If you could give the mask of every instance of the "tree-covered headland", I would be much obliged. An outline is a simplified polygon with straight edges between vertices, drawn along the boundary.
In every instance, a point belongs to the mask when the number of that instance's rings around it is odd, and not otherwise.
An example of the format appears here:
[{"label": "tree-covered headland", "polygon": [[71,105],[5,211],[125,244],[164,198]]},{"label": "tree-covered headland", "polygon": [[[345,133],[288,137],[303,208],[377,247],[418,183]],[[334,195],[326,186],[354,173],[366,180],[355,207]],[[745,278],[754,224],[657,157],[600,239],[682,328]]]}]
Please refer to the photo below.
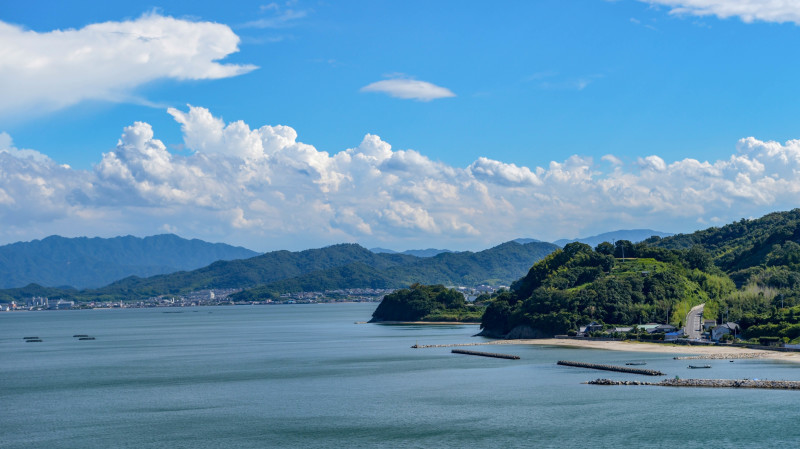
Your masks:
[{"label": "tree-covered headland", "polygon": [[414,284],[408,288],[398,290],[391,294],[385,296],[373,314],[372,322],[391,321],[405,321],[409,322],[418,321],[480,322],[484,307],[466,302],[463,294],[454,289],[448,289],[441,285],[426,285]]},{"label": "tree-covered headland", "polygon": [[499,294],[487,308],[481,324],[486,335],[514,337],[565,334],[591,321],[620,326],[651,322],[668,323],[681,327],[687,313],[694,305],[705,303],[704,319],[739,322],[745,339],[768,341],[772,339],[795,342],[800,341],[800,208],[791,211],[774,213],[755,220],[743,220],[721,227],[664,238],[655,237],[636,244],[627,241],[605,242],[593,248],[580,244],[570,244],[535,264],[526,276],[513,283],[510,291]]},{"label": "tree-covered headland", "polygon": [[685,251],[656,248],[642,244],[634,245],[627,241],[620,241],[615,244],[603,243],[594,248],[581,243],[572,243],[535,264],[526,276],[512,284],[510,291],[499,294],[487,308],[481,324],[485,335],[519,337],[541,337],[564,334],[592,321],[620,325],[644,324],[650,322],[671,323],[681,326],[686,313],[695,305],[717,301],[735,289],[733,282],[711,263],[708,255],[698,248]]},{"label": "tree-covered headland", "polygon": [[[691,307],[705,303],[703,319],[739,323],[743,332],[736,336],[756,342],[800,342],[800,209],[775,213],[754,220],[743,220],[721,227],[663,238],[655,237],[635,244],[628,241],[604,242],[594,248],[580,243],[571,243],[534,264],[526,275],[514,282],[509,290],[496,293],[490,299],[481,320],[484,335],[509,338],[542,337],[569,333],[593,321],[608,327],[627,327],[647,323],[668,323],[681,328]],[[387,297],[386,308],[379,308],[378,317],[385,311],[402,310],[415,320],[431,316],[432,304],[421,299],[425,286],[418,286],[397,296]],[[399,304],[412,299],[415,306]]]}]

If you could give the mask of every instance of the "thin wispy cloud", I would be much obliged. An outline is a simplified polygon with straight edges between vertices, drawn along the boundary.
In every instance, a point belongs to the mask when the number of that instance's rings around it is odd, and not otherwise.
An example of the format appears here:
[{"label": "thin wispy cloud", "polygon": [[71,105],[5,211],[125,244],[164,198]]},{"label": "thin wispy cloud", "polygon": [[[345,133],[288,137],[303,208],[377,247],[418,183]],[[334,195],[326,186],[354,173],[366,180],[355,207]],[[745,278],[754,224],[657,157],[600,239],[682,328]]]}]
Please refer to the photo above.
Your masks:
[{"label": "thin wispy cloud", "polygon": [[86,100],[153,104],[135,94],[137,87],[161,79],[188,80],[218,79],[237,76],[255,70],[254,65],[223,64],[218,61],[238,51],[239,37],[228,27],[217,23],[188,21],[151,13],[130,21],[97,23],[78,29],[57,30],[39,33],[0,21],[0,116],[35,115],[68,107]]},{"label": "thin wispy cloud", "polygon": [[383,93],[395,98],[416,100],[426,102],[437,99],[446,98],[457,96],[450,89],[433,84],[429,82],[407,78],[394,78],[375,82],[361,88],[360,92],[366,92]]},{"label": "thin wispy cloud", "polygon": [[722,19],[737,17],[747,23],[758,21],[782,23],[790,22],[800,25],[800,2],[793,0],[638,0],[646,3],[669,7],[671,15],[716,16]]},{"label": "thin wispy cloud", "polygon": [[260,7],[260,12],[269,14],[269,16],[241,24],[239,28],[277,29],[294,26],[300,20],[306,18],[309,14],[309,10],[296,9],[280,5],[277,3],[271,3]]},{"label": "thin wispy cloud", "polygon": [[563,77],[558,72],[552,71],[538,72],[526,78],[525,81],[535,83],[539,88],[549,90],[583,90],[596,80],[604,76],[599,74],[577,77]]}]

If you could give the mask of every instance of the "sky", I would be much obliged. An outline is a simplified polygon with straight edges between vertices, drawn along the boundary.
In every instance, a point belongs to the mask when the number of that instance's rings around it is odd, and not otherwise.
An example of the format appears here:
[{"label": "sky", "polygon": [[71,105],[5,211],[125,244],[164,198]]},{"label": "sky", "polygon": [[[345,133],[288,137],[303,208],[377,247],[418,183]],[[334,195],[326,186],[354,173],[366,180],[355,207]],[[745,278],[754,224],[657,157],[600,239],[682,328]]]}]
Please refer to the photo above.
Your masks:
[{"label": "sky", "polygon": [[799,206],[800,187],[800,0],[708,0],[366,1],[165,1],[161,2],[53,1],[0,1],[0,244],[40,239],[50,235],[104,237],[169,233],[263,251],[307,249],[345,242],[402,250],[429,247],[476,251],[516,238],[556,239],[582,237],[619,229],[647,228],[665,232],[689,232]]}]

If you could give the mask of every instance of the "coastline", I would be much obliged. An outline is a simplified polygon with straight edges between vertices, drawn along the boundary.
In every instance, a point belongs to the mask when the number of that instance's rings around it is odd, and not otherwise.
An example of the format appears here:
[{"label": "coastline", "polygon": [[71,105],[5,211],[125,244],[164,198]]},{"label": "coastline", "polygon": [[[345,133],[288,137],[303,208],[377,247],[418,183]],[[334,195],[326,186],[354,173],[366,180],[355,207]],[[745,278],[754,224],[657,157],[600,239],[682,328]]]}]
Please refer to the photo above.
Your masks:
[{"label": "coastline", "polygon": [[471,322],[449,321],[369,321],[366,323],[375,324],[398,325],[480,325],[480,322]]},{"label": "coastline", "polygon": [[731,354],[742,354],[751,353],[762,354],[760,358],[800,363],[800,353],[790,352],[784,352],[723,346],[709,346],[675,345],[657,343],[622,341],[602,341],[547,338],[541,339],[497,340],[485,343],[489,345],[505,345],[509,344],[526,345],[557,346],[618,351],[653,353],[685,354],[700,355]]}]

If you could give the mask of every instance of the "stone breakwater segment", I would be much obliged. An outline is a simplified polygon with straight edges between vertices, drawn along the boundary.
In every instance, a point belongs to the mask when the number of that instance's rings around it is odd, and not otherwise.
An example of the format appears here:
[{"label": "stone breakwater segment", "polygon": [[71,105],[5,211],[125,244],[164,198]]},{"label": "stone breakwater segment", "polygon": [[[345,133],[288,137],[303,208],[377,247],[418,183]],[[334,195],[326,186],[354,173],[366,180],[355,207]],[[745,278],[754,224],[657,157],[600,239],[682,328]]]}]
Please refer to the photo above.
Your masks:
[{"label": "stone breakwater segment", "polygon": [[411,348],[440,348],[453,347],[472,346],[495,345],[499,343],[493,342],[481,342],[479,343],[469,343],[447,344],[420,345],[418,344],[412,345]]},{"label": "stone breakwater segment", "polygon": [[743,353],[735,353],[713,354],[709,354],[694,356],[686,356],[674,357],[674,360],[686,360],[709,359],[749,359],[762,358],[767,356],[767,353],[749,352]]},{"label": "stone breakwater segment", "polygon": [[467,350],[453,349],[452,353],[468,355],[488,357],[507,359],[515,360],[519,360],[520,358],[519,356],[506,354],[496,353],[483,352],[479,351],[471,351]]},{"label": "stone breakwater segment", "polygon": [[665,374],[659,371],[647,369],[632,368],[625,366],[620,366],[597,364],[580,362],[570,361],[558,361],[557,364],[559,365],[576,367],[593,369],[611,371],[633,374],[638,374],[654,376],[664,376]]},{"label": "stone breakwater segment", "polygon": [[745,379],[741,380],[719,379],[666,379],[659,382],[625,381],[619,381],[607,379],[597,379],[586,383],[593,385],[634,385],[655,386],[678,387],[722,388],[736,388],[767,389],[800,390],[800,381],[762,380],[753,380]]}]

